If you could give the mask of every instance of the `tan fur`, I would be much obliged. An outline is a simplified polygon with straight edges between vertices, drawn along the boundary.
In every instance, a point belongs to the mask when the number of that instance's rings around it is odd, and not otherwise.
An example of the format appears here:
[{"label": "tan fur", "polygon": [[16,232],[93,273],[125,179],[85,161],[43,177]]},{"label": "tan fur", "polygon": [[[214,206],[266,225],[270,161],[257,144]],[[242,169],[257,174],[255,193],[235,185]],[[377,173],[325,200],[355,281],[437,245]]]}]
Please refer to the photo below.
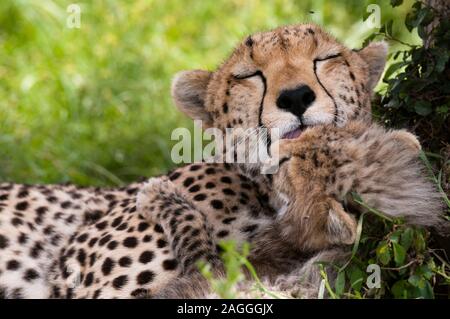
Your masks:
[{"label": "tan fur", "polygon": [[286,213],[280,218],[282,234],[284,238],[305,250],[318,250],[327,248],[334,244],[350,244],[355,240],[356,224],[355,219],[345,211],[341,203],[352,200],[350,193],[355,191],[370,206],[381,211],[391,217],[404,217],[406,221],[417,225],[439,227],[445,222],[441,217],[443,211],[439,193],[425,175],[419,158],[420,144],[414,135],[403,130],[389,131],[377,125],[373,124],[368,127],[365,123],[352,121],[342,128],[320,126],[308,129],[297,139],[280,141],[280,159],[284,162],[274,180],[274,188],[286,194],[290,200]]},{"label": "tan fur", "polygon": [[[172,87],[172,95],[178,108],[193,119],[202,119],[205,127],[213,126],[222,129],[229,127],[253,128],[257,127],[278,128],[281,135],[301,125],[306,126],[335,123],[342,126],[350,118],[370,119],[370,99],[372,91],[383,70],[387,51],[387,45],[381,42],[373,43],[358,52],[350,50],[338,42],[331,36],[314,24],[300,24],[281,27],[271,31],[254,34],[239,44],[229,58],[214,72],[196,70],[180,72],[174,79]],[[282,91],[295,88],[306,84],[315,92],[316,98],[300,120],[294,115],[277,107],[276,100]],[[254,76],[245,77],[260,72]]]}]

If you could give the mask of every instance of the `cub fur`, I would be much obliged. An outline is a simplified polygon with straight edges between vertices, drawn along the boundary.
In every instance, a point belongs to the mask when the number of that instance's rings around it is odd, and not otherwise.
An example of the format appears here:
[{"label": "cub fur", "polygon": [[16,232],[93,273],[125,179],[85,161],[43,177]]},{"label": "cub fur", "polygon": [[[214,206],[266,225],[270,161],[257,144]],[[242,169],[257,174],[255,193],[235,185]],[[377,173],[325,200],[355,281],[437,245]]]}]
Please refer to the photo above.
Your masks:
[{"label": "cub fur", "polygon": [[[311,267],[305,258],[308,253],[313,256],[335,246],[345,246],[353,243],[356,235],[356,218],[344,209],[343,201],[351,201],[350,192],[357,192],[367,204],[389,216],[403,217],[411,224],[426,226],[441,227],[444,222],[440,195],[426,177],[419,159],[420,144],[415,136],[403,130],[390,131],[374,124],[368,127],[365,123],[354,121],[341,128],[333,126],[319,126],[305,130],[299,138],[280,142],[280,168],[273,178],[271,203],[281,202],[278,208],[279,213],[273,224],[269,224],[249,240],[253,247],[251,258],[257,271],[280,250],[286,253],[286,247],[290,247],[290,267],[270,273],[266,273],[261,277],[276,290],[294,290],[304,294],[311,286],[311,282],[298,283],[299,274],[307,275],[304,267]],[[208,282],[196,271],[196,261],[201,260],[212,263],[216,275],[222,276],[224,272],[211,235],[214,231],[213,217],[198,210],[189,209],[189,222],[179,210],[175,211],[170,207],[158,205],[161,189],[165,190],[165,196],[176,198],[179,205],[193,207],[169,179],[153,179],[138,195],[137,203],[138,211],[152,222],[159,223],[167,236],[175,257],[184,264],[180,278],[175,279],[159,292],[155,297],[187,298],[207,296],[210,292]],[[185,245],[184,229],[195,229],[197,235],[195,245]],[[248,287],[242,286],[242,292],[247,291]],[[288,200],[279,200],[280,194]],[[331,254],[331,261],[338,255]],[[316,281],[317,276],[308,273]],[[297,253],[297,263],[293,257]],[[286,282],[294,286],[288,288]],[[270,278],[279,278],[271,282]],[[341,257],[346,255],[341,251]]]}]

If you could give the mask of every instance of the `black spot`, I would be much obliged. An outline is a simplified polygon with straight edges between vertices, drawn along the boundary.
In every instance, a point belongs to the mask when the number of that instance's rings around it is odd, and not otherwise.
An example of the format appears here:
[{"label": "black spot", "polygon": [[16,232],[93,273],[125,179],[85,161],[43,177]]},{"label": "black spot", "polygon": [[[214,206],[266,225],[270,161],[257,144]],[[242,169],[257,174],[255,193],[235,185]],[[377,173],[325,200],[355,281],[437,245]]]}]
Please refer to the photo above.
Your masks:
[{"label": "black spot", "polygon": [[111,258],[107,257],[104,261],[101,267],[102,273],[105,275],[109,275],[114,267],[115,265],[115,263]]},{"label": "black spot", "polygon": [[69,201],[65,201],[61,203],[61,208],[66,209],[71,207],[72,203]]},{"label": "black spot", "polygon": [[25,273],[23,278],[24,280],[29,282],[34,280],[35,279],[39,278],[39,274],[33,269],[27,269]]},{"label": "black spot", "polygon": [[29,194],[28,190],[24,189],[25,190],[21,190],[18,194],[17,197],[19,198],[23,198],[28,196]]},{"label": "black spot", "polygon": [[228,113],[228,104],[225,102],[222,107],[223,109],[223,113]]},{"label": "black spot", "polygon": [[354,76],[353,72],[350,71],[349,74],[350,78],[354,81],[355,80],[355,76]]},{"label": "black spot", "polygon": [[200,190],[200,186],[198,185],[194,185],[187,190],[192,193],[197,192]]},{"label": "black spot", "polygon": [[123,244],[125,247],[130,248],[135,248],[137,246],[138,242],[136,238],[137,237],[128,237],[124,239]]},{"label": "black spot", "polygon": [[160,226],[162,225],[156,224],[154,227],[154,231],[158,233],[164,233],[164,231],[162,227]]},{"label": "black spot", "polygon": [[1,195],[0,196],[0,201],[4,201],[8,199],[9,195],[7,194],[3,194]]},{"label": "black spot", "polygon": [[137,193],[138,189],[139,188],[131,188],[126,190],[127,194],[132,195],[136,193]]},{"label": "black spot", "polygon": [[88,236],[88,235],[89,234],[85,233],[81,235],[77,238],[77,240],[80,244],[81,243],[85,242],[87,240]]},{"label": "black spot", "polygon": [[43,249],[42,245],[39,241],[34,244],[35,245],[31,248],[30,252],[30,256],[35,259],[39,257],[40,253]]},{"label": "black spot", "polygon": [[137,282],[139,285],[143,285],[148,283],[152,281],[154,277],[154,273],[151,271],[147,270],[140,273],[137,277]]},{"label": "black spot", "polygon": [[172,181],[176,180],[181,174],[180,172],[175,172],[169,175],[169,179]]},{"label": "black spot", "polygon": [[229,224],[235,220],[237,219],[234,217],[228,217],[230,218],[226,218],[222,220],[222,223],[225,224]]},{"label": "black spot", "polygon": [[233,190],[229,188],[226,188],[222,190],[225,195],[236,195],[236,194]]},{"label": "black spot", "polygon": [[118,242],[114,240],[110,242],[109,242],[107,246],[108,249],[113,250],[118,246]]},{"label": "black spot", "polygon": [[205,186],[207,189],[211,189],[215,187],[215,184],[211,182],[208,182],[208,184],[207,182]]},{"label": "black spot", "polygon": [[196,195],[192,198],[196,201],[201,201],[205,200],[207,196],[205,194],[201,193]]},{"label": "black spot", "polygon": [[84,266],[86,257],[86,254],[84,250],[83,249],[79,249],[77,257],[77,259],[82,266]]},{"label": "black spot", "polygon": [[148,298],[150,296],[148,291],[147,289],[139,288],[134,290],[133,290],[130,295],[135,298]]},{"label": "black spot", "polygon": [[245,232],[254,232],[258,227],[259,226],[255,224],[253,225],[249,225],[242,228],[242,231]]},{"label": "black spot", "polygon": [[150,235],[145,235],[143,238],[143,242],[150,242],[152,240],[152,236]]},{"label": "black spot", "polygon": [[6,237],[0,234],[0,249],[4,249],[4,248],[8,247],[9,241]]},{"label": "black spot", "polygon": [[122,275],[116,278],[112,281],[112,284],[115,289],[120,289],[125,285],[126,285],[128,281],[128,277],[126,275]]},{"label": "black spot", "polygon": [[200,169],[202,167],[199,165],[193,165],[191,166],[190,167],[190,171],[196,171]]},{"label": "black spot", "polygon": [[128,227],[128,223],[125,222],[123,223],[116,228],[116,229],[120,231],[124,230]]},{"label": "black spot", "polygon": [[28,202],[24,201],[17,203],[15,207],[17,209],[15,210],[23,211],[27,209],[29,205]]},{"label": "black spot", "polygon": [[223,207],[224,206],[222,201],[218,200],[212,200],[211,202],[211,206],[215,209],[222,209]]},{"label": "black spot", "polygon": [[92,238],[88,243],[89,247],[93,247],[96,243],[98,240],[98,238],[96,237]]},{"label": "black spot", "polygon": [[28,241],[28,237],[25,233],[21,233],[19,236],[18,241],[20,244],[24,244]]},{"label": "black spot", "polygon": [[[11,220],[11,224],[14,226],[18,226],[23,224],[23,222],[21,218],[15,217]],[[40,224],[39,222],[38,224]]]},{"label": "black spot", "polygon": [[189,187],[194,181],[194,178],[193,177],[189,177],[185,179],[183,183],[183,184],[185,187]]},{"label": "black spot", "polygon": [[6,265],[7,270],[16,270],[20,267],[20,263],[16,260],[9,260]]},{"label": "black spot", "polygon": [[122,222],[123,216],[118,216],[120,217],[115,218],[113,222],[111,224],[112,227],[116,227]]},{"label": "black spot", "polygon": [[119,259],[119,265],[122,267],[129,267],[132,263],[132,261],[130,257],[124,256]]},{"label": "black spot", "polygon": [[109,234],[103,237],[99,240],[99,246],[103,246],[111,240],[112,236]]},{"label": "black spot", "polygon": [[84,281],[84,285],[85,287],[89,287],[93,282],[94,276],[93,272],[89,272],[86,276],[85,280]]},{"label": "black spot", "polygon": [[231,178],[227,176],[225,176],[221,177],[220,181],[227,184],[231,184],[232,182]]},{"label": "black spot", "polygon": [[149,224],[145,222],[141,222],[138,226],[138,230],[139,232],[143,232],[148,229],[150,225]]},{"label": "black spot", "polygon": [[106,221],[102,221],[104,222],[97,223],[96,226],[97,229],[101,230],[105,229],[108,223]]},{"label": "black spot", "polygon": [[221,238],[226,237],[229,233],[230,232],[226,230],[222,230],[218,232],[217,235],[220,239]]},{"label": "black spot", "polygon": [[94,264],[97,258],[96,254],[95,253],[91,253],[89,256],[89,265],[92,267]]},{"label": "black spot", "polygon": [[47,201],[49,201],[51,203],[56,203],[58,200],[58,198],[54,196],[49,196],[48,198],[47,196]]},{"label": "black spot", "polygon": [[173,259],[166,259],[168,260],[164,260],[162,265],[165,271],[166,270],[174,270],[176,269],[178,264],[177,260]]},{"label": "black spot", "polygon": [[139,262],[146,264],[152,261],[154,257],[154,253],[150,251],[144,251],[140,256],[139,258]]},{"label": "black spot", "polygon": [[96,289],[93,295],[93,299],[97,299],[100,295],[101,293],[101,289],[97,289],[97,291]]},{"label": "black spot", "polygon": [[157,247],[159,248],[163,248],[167,245],[167,241],[166,241],[163,239],[158,239],[157,242]]},{"label": "black spot", "polygon": [[211,175],[216,173],[216,170],[214,168],[210,167],[209,169],[208,167],[205,171],[205,173]]}]

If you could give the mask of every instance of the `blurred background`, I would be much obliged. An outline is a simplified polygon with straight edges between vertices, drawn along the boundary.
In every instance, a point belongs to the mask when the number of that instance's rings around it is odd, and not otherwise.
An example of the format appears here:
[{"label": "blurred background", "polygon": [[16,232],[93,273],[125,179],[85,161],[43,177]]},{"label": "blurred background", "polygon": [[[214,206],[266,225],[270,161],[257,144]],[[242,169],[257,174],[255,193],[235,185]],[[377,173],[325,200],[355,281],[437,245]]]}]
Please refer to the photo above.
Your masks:
[{"label": "blurred background", "polygon": [[191,122],[177,111],[170,98],[170,82],[173,74],[184,69],[200,68],[213,69],[226,58],[238,41],[251,33],[290,23],[313,22],[320,24],[350,47],[360,47],[366,37],[377,30],[364,23],[363,19],[368,16],[367,7],[372,2],[381,6],[381,22],[394,19],[392,34],[398,39],[411,43],[419,41],[417,35],[409,33],[404,25],[404,17],[412,5],[412,1],[405,1],[400,7],[392,8],[388,1],[361,0],[331,1],[317,0],[239,1],[235,0],[195,1],[189,0],[77,1],[81,8],[81,28],[69,28],[66,23],[68,16],[67,8],[74,1],[28,0],[0,0],[0,181],[11,181],[25,183],[49,183],[72,182],[84,185],[120,185],[140,177],[164,173],[173,166],[170,156],[172,130],[177,127],[193,128]]}]

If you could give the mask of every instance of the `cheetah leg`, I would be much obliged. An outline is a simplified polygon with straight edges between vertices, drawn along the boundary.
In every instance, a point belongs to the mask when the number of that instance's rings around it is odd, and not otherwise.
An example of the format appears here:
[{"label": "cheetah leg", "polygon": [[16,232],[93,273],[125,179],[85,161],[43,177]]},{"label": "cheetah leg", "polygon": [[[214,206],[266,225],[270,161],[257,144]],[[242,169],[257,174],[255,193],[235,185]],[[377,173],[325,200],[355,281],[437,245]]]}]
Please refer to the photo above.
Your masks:
[{"label": "cheetah leg", "polygon": [[200,298],[209,292],[209,283],[200,273],[198,269],[198,261],[204,261],[209,263],[216,274],[223,273],[222,263],[217,253],[215,244],[212,238],[212,230],[204,213],[196,209],[193,204],[183,197],[170,180],[163,178],[152,178],[139,193],[137,199],[137,207],[139,212],[145,216],[151,222],[160,224],[167,238],[174,255],[181,267],[181,278],[177,278],[155,296],[157,298]]}]

